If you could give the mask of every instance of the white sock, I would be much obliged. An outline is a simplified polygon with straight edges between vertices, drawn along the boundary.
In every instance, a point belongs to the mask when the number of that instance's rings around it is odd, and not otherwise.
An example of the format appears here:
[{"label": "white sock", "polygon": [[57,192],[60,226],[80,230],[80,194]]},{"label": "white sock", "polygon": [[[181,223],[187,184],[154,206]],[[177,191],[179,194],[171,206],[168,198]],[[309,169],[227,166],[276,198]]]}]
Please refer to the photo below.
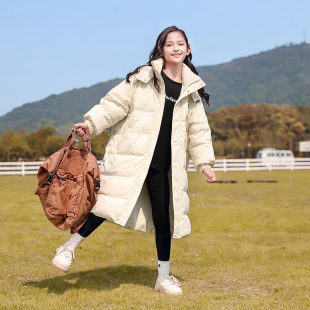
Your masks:
[{"label": "white sock", "polygon": [[70,246],[74,248],[74,250],[78,247],[81,242],[86,238],[84,237],[83,237],[77,233],[74,233],[70,239],[65,243],[61,246],[65,247],[69,247]]},{"label": "white sock", "polygon": [[162,261],[158,260],[158,278],[163,277],[164,277],[168,278],[169,276],[169,265],[170,261]]}]

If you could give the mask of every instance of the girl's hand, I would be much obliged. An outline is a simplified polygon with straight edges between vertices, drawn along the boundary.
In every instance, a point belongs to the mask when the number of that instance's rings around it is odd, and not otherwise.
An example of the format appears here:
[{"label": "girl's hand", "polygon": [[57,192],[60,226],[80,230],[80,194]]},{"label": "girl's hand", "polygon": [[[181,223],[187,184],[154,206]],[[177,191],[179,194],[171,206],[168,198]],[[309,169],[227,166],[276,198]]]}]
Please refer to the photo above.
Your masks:
[{"label": "girl's hand", "polygon": [[90,132],[87,124],[85,123],[77,123],[79,124],[75,124],[73,128],[77,129],[76,132],[81,138],[84,134],[89,134]]},{"label": "girl's hand", "polygon": [[208,177],[205,180],[210,183],[214,183],[216,181],[216,177],[214,171],[213,171],[209,168],[205,168],[203,171],[203,173]]}]

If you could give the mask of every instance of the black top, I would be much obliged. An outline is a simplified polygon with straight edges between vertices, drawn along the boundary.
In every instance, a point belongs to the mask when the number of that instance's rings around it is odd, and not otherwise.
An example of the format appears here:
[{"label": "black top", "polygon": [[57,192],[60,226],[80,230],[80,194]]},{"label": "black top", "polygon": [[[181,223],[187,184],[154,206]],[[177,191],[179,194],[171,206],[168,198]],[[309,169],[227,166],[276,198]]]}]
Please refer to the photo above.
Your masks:
[{"label": "black top", "polygon": [[150,166],[159,170],[162,171],[168,172],[170,168],[171,162],[171,141],[172,121],[174,106],[180,94],[182,86],[182,83],[179,83],[172,80],[161,70],[161,75],[164,81],[166,94],[165,95],[166,99],[163,113],[161,125],[158,138]]}]

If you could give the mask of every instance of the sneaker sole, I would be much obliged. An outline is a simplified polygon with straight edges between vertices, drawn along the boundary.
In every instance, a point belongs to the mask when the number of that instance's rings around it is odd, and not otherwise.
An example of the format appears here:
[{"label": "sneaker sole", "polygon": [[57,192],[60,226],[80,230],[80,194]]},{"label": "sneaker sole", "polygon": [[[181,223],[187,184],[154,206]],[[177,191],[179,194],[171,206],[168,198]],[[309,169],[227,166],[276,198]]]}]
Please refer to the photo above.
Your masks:
[{"label": "sneaker sole", "polygon": [[162,290],[155,286],[154,289],[159,292],[162,293],[168,294],[171,295],[182,295],[183,293],[184,292],[176,293],[178,292],[173,293],[169,293]]},{"label": "sneaker sole", "polygon": [[52,260],[52,265],[62,271],[67,273],[69,269],[66,269],[56,263]]}]

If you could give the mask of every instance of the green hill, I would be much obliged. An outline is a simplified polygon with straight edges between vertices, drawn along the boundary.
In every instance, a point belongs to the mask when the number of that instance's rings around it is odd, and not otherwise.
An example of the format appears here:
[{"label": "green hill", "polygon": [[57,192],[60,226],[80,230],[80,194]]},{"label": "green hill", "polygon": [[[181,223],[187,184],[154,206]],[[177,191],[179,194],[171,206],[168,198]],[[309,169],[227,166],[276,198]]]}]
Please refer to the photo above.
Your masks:
[{"label": "green hill", "polygon": [[199,74],[207,85],[205,88],[210,94],[210,111],[213,111],[221,107],[234,106],[241,104],[254,103],[282,103],[291,104],[310,105],[310,44],[303,43],[298,45],[282,46],[269,51],[246,57],[239,58],[227,63],[213,66],[203,66],[197,68]]},{"label": "green hill", "polygon": [[83,122],[83,115],[96,104],[98,104],[100,99],[112,88],[121,82],[123,79],[114,79],[103,83],[99,83],[88,88],[75,89],[58,95],[52,95],[40,101],[25,104],[20,107],[14,109],[0,118],[0,132],[2,132],[8,128],[18,130],[20,126],[25,126],[28,133],[37,129],[37,125],[43,126],[47,124],[50,124],[57,128],[57,133],[61,135],[67,135],[75,123]]},{"label": "green hill", "polygon": [[[303,43],[287,45],[246,57],[239,58],[223,64],[197,67],[199,74],[206,84],[205,91],[210,94],[210,107],[206,107],[206,110],[212,112],[222,107],[235,106],[242,104],[263,102],[270,103],[280,103],[306,105],[310,106],[310,44]],[[99,83],[89,88],[76,89],[57,95],[52,95],[40,101],[25,104],[0,117],[0,133],[9,128],[17,130],[24,125],[28,132],[35,130],[38,125],[50,124],[56,127],[59,134],[65,136],[74,123],[83,121],[83,115],[94,105],[113,87],[120,83],[122,79],[114,79],[103,83]]]}]

